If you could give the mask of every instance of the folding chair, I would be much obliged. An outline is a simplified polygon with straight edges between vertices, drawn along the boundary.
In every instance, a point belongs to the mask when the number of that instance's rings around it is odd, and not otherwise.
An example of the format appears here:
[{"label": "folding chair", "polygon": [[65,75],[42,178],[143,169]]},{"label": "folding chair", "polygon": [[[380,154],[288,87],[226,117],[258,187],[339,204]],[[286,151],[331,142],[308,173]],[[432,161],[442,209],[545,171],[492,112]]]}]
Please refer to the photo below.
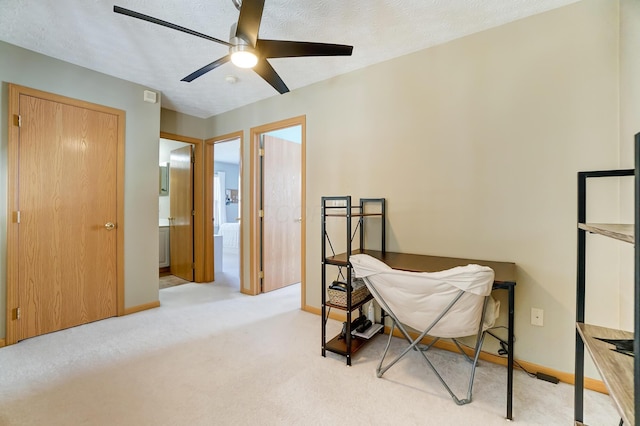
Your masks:
[{"label": "folding chair", "polygon": [[[387,344],[377,369],[377,376],[381,377],[391,367],[412,350],[417,350],[457,404],[462,405],[472,402],[472,391],[476,366],[486,330],[492,327],[498,315],[499,303],[490,296],[494,279],[494,271],[488,267],[472,264],[437,272],[411,272],[392,269],[384,263],[368,255],[361,254],[350,256],[349,260],[357,276],[363,279],[375,299],[393,321]],[[472,364],[466,399],[458,399],[425,353],[441,338],[449,338]],[[396,326],[409,343],[408,347],[394,359],[383,366],[391,341]],[[476,342],[473,359],[468,357],[455,338],[476,335]],[[418,345],[426,335],[435,338],[426,346],[422,347]],[[419,332],[418,337],[414,339],[410,336],[407,326]]]}]

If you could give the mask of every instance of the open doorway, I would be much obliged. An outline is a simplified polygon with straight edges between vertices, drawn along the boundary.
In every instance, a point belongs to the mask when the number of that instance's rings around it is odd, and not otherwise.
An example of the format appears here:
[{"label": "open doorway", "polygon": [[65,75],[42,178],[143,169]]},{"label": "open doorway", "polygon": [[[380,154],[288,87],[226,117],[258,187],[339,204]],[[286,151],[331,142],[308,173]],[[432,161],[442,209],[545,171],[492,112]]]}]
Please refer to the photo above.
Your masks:
[{"label": "open doorway", "polygon": [[204,185],[205,201],[205,247],[204,258],[205,272],[209,281],[220,282],[242,291],[243,263],[242,196],[242,147],[243,135],[241,131],[205,140],[205,180]]},{"label": "open doorway", "polygon": [[194,213],[193,185],[194,181],[193,160],[193,144],[186,142],[160,138],[159,147],[159,200],[158,207],[159,243],[159,288],[162,289],[194,281]]},{"label": "open doorway", "polygon": [[227,280],[236,284],[239,291],[240,285],[240,214],[241,208],[240,165],[240,138],[231,139],[214,143],[213,212],[214,236],[214,265],[215,281],[223,274]]},{"label": "open doorway", "polygon": [[251,240],[252,244],[251,289],[254,294],[270,291],[294,284],[301,283],[301,305],[305,306],[305,228],[304,224],[305,210],[305,117],[301,116],[251,129],[252,152],[251,209]]}]

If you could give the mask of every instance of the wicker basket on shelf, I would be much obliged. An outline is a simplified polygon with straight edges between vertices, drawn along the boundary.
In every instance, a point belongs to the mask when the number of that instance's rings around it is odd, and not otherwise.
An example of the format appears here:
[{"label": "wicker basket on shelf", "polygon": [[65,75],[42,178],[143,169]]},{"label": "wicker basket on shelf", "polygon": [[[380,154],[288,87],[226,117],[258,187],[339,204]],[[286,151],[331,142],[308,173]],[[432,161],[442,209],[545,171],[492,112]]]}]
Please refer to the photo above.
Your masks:
[{"label": "wicker basket on shelf", "polygon": [[[369,296],[369,291],[362,279],[359,278],[352,280],[351,305],[353,306],[359,303]],[[332,305],[343,307],[347,307],[347,292],[343,290],[333,289],[331,287],[327,289],[328,293],[329,301]]]}]

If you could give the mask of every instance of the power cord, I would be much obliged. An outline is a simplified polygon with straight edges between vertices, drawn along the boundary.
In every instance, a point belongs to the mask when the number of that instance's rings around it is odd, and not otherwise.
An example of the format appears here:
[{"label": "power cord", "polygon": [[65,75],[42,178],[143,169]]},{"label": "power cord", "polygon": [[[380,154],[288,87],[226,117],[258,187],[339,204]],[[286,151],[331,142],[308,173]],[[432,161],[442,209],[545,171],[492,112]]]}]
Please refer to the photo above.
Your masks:
[{"label": "power cord", "polygon": [[[498,355],[503,356],[503,357],[507,355],[508,355],[508,344],[501,339],[498,338],[491,333],[488,334],[490,334],[498,339],[501,348],[498,351]],[[532,373],[526,369],[519,363],[514,359],[514,364],[523,371],[530,377],[534,378],[538,378],[536,374]]]},{"label": "power cord", "polygon": [[[532,373],[526,369],[519,363],[514,359],[514,364],[523,371],[530,377],[535,378],[555,384],[556,384],[560,381],[557,377],[540,372]],[[508,343],[503,339],[493,333],[489,330],[487,330],[487,333],[499,341],[500,348],[498,351],[498,355],[505,357],[509,353],[508,348]],[[502,326],[497,328],[507,328]]]}]

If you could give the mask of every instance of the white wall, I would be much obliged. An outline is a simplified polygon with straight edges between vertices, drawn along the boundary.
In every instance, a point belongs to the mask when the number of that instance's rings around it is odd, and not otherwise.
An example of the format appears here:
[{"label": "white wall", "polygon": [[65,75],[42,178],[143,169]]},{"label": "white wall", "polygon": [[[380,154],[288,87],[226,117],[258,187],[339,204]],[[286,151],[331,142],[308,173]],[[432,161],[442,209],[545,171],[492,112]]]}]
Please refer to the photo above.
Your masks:
[{"label": "white wall", "polygon": [[124,248],[125,252],[125,308],[158,301],[157,265],[158,241],[157,227],[158,141],[160,122],[160,105],[143,102],[143,91],[148,88],[108,76],[38,54],[6,43],[0,42],[0,144],[0,337],[5,337],[6,287],[7,170],[7,149],[8,83],[13,83],[126,111],[125,158],[125,192],[124,196],[125,232]]},{"label": "white wall", "polygon": [[200,118],[191,116],[174,111],[168,110],[163,108],[161,111],[161,131],[177,135],[191,137],[199,139],[205,139],[205,120]]},{"label": "white wall", "polygon": [[[640,3],[636,0],[620,0],[620,109],[621,113],[620,138],[620,165],[624,168],[634,168],[634,135],[640,131],[640,82],[638,78],[640,74],[640,20]],[[633,330],[634,310],[627,302],[634,294],[633,245],[618,245],[621,253],[621,268],[622,286],[620,292],[620,304],[621,308],[620,319],[621,326],[629,330]],[[628,179],[622,187],[622,195],[621,222],[630,223],[634,222],[633,212],[634,198],[632,194],[634,183]]]},{"label": "white wall", "polygon": [[301,144],[302,140],[301,135],[301,126],[297,125],[299,126],[294,126],[286,128],[276,130],[265,133],[268,135],[296,143]]},{"label": "white wall", "polygon": [[[253,104],[209,119],[206,137],[245,130],[245,164],[249,164],[249,128],[306,113],[307,121],[307,210],[306,225],[307,304],[320,307],[320,196],[347,194],[357,197],[387,197],[388,206],[388,250],[517,262],[518,282],[516,293],[516,357],[567,372],[573,372],[576,250],[576,171],[619,166],[618,2],[607,0],[585,0],[578,3],[393,60]],[[605,291],[594,308],[607,314],[617,312],[619,299]],[[545,327],[529,325],[531,306],[545,309]],[[596,212],[602,215],[618,215],[618,202]],[[244,191],[248,191],[249,178],[244,180]],[[242,214],[249,218],[248,204]]]},{"label": "white wall", "polygon": [[[225,172],[225,188],[223,189],[223,193],[228,189],[239,190],[239,165],[223,162],[216,162],[214,164],[214,172]],[[238,209],[239,203],[230,203],[225,205],[226,213],[226,222],[235,223],[239,215]]]}]

